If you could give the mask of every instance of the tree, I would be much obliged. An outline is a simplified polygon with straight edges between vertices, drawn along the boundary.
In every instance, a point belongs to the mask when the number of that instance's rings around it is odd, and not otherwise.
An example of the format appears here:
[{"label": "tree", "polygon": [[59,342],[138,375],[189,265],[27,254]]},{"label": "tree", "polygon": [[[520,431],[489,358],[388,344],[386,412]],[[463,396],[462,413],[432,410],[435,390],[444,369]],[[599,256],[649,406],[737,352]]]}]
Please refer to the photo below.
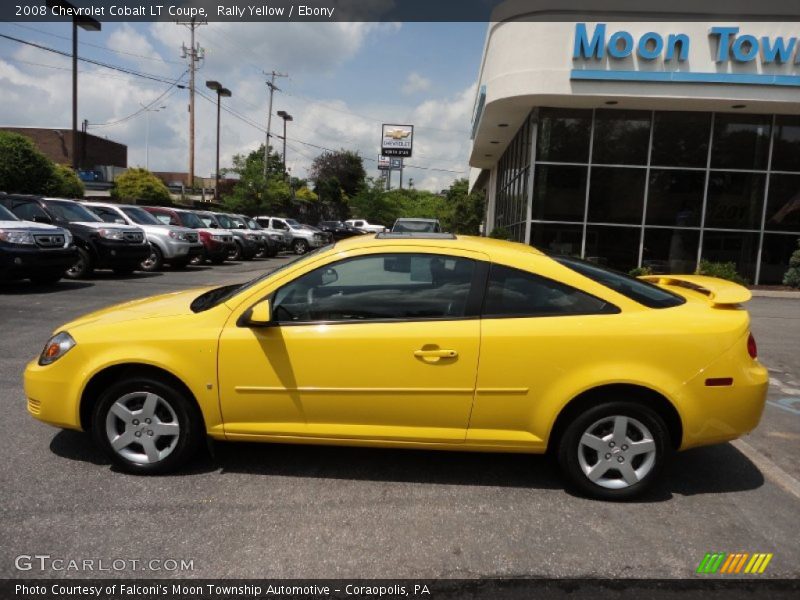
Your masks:
[{"label": "tree", "polygon": [[[310,172],[310,177],[314,182],[316,188],[323,186],[326,191],[338,186],[346,197],[353,197],[365,186],[366,174],[363,165],[363,159],[355,152],[342,149],[334,152],[325,152],[314,159]],[[318,189],[317,192],[323,201],[330,201]],[[336,180],[337,184],[333,185],[331,180]]]},{"label": "tree", "polygon": [[157,204],[168,204],[170,200],[169,190],[163,182],[149,171],[142,168],[132,168],[116,178],[115,186],[111,191],[111,198],[126,200],[137,200]]},{"label": "tree", "polygon": [[0,131],[0,190],[10,193],[44,194],[56,196],[82,197],[84,192],[83,185],[72,170],[68,167],[55,164],[39,151],[30,139],[19,134]]},{"label": "tree", "polygon": [[385,185],[383,181],[369,178],[365,186],[354,196],[350,200],[350,205],[352,216],[366,220],[371,223],[391,226],[393,222],[403,214],[403,208],[395,196],[385,190]]},{"label": "tree", "polygon": [[246,155],[238,154],[233,157],[233,167],[223,170],[224,174],[234,174],[238,176],[238,180],[230,193],[225,195],[222,199],[222,204],[230,210],[253,215],[258,214],[269,214],[286,213],[289,207],[292,196],[292,189],[286,181],[283,173],[280,156],[274,152],[270,152],[269,159],[269,166],[266,179],[263,172],[264,158],[264,144],[257,149]]},{"label": "tree", "polygon": [[800,240],[798,240],[798,248],[791,256],[789,262],[789,268],[784,276],[783,281],[784,285],[796,288],[800,288]]},{"label": "tree", "polygon": [[448,231],[470,235],[478,235],[480,231],[480,226],[484,219],[485,201],[483,193],[469,193],[468,179],[458,179],[451,185],[446,194],[446,198],[452,209],[449,222],[443,223]]},{"label": "tree", "polygon": [[85,190],[83,183],[78,177],[73,169],[64,165],[56,164],[53,171],[51,182],[45,193],[52,196],[71,198],[83,198]]}]

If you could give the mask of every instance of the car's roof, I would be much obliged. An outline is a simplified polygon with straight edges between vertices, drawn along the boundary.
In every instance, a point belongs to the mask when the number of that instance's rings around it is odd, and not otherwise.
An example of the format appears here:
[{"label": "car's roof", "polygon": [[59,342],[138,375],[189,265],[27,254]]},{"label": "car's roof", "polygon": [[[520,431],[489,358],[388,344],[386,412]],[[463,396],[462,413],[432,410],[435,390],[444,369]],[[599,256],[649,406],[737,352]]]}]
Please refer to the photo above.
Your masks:
[{"label": "car's roof", "polygon": [[426,222],[431,222],[433,223],[438,222],[438,219],[428,218],[398,218],[395,222],[404,221]]},{"label": "car's roof", "polygon": [[522,253],[544,256],[542,252],[535,248],[525,244],[490,238],[473,236],[442,234],[433,237],[429,234],[395,236],[380,234],[364,235],[339,241],[334,247],[338,250],[346,250],[352,247],[362,248],[367,247],[379,248],[383,246],[435,247],[443,249],[449,248],[472,251],[497,256],[509,253],[515,255]]}]

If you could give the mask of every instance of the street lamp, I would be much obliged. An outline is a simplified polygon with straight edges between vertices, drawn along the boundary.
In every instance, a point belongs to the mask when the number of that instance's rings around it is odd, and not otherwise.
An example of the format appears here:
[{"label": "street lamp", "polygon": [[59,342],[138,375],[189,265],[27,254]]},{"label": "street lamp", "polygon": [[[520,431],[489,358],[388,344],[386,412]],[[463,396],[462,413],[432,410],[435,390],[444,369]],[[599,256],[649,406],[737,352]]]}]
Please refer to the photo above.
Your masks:
[{"label": "street lamp", "polygon": [[146,160],[145,167],[149,172],[149,124],[150,120],[149,115],[152,112],[158,112],[166,108],[166,105],[163,105],[153,108],[140,103],[142,107],[146,114],[146,134],[145,132]]},{"label": "street lamp", "polygon": [[220,147],[220,121],[221,97],[232,97],[232,92],[216,81],[211,80],[206,82],[206,87],[216,92],[217,96],[217,126],[216,149],[215,193],[215,200],[219,201],[219,191],[220,169],[219,165]]},{"label": "street lamp", "polygon": [[287,121],[293,121],[293,117],[285,111],[281,110],[277,112],[278,116],[282,118],[283,122],[283,164],[284,180],[287,174],[286,165],[286,125]]},{"label": "street lamp", "polygon": [[78,91],[78,26],[86,31],[92,31],[96,32],[101,30],[101,23],[91,17],[75,14],[78,12],[75,6],[64,0],[47,0],[46,4],[49,9],[56,7],[65,9],[66,14],[72,14],[72,128],[72,165],[75,170],[79,169],[78,152],[77,132],[78,126],[78,109],[77,105]]}]

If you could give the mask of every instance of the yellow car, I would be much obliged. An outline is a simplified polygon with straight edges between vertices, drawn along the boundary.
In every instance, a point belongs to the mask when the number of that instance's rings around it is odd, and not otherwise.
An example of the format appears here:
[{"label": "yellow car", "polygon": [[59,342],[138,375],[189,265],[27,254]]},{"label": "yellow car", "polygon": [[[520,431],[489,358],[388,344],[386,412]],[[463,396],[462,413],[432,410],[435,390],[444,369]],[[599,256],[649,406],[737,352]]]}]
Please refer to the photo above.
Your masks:
[{"label": "yellow car", "polygon": [[612,499],[631,497],[650,485],[672,451],[731,440],[757,427],[764,406],[769,376],[758,360],[744,304],[750,291],[731,282],[696,276],[658,276],[635,279],[574,258],[551,257],[522,244],[447,234],[386,234],[355,237],[326,247],[246,284],[179,292],[130,302],[90,314],[61,327],[24,373],[28,410],[34,417],[59,427],[91,431],[96,441],[120,467],[135,473],[160,473],[176,469],[200,447],[204,439],[276,442],[556,454],[570,487],[591,496]]}]

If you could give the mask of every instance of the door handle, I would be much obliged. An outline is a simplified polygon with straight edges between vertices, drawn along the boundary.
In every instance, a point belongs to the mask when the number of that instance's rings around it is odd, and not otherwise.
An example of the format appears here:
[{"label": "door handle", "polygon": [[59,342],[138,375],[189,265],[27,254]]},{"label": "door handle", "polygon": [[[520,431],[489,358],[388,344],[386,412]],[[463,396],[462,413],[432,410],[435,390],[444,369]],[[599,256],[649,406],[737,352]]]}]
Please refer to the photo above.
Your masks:
[{"label": "door handle", "polygon": [[426,360],[437,361],[444,358],[456,358],[458,354],[457,350],[443,349],[432,349],[428,350],[422,349],[414,351],[414,356]]}]

